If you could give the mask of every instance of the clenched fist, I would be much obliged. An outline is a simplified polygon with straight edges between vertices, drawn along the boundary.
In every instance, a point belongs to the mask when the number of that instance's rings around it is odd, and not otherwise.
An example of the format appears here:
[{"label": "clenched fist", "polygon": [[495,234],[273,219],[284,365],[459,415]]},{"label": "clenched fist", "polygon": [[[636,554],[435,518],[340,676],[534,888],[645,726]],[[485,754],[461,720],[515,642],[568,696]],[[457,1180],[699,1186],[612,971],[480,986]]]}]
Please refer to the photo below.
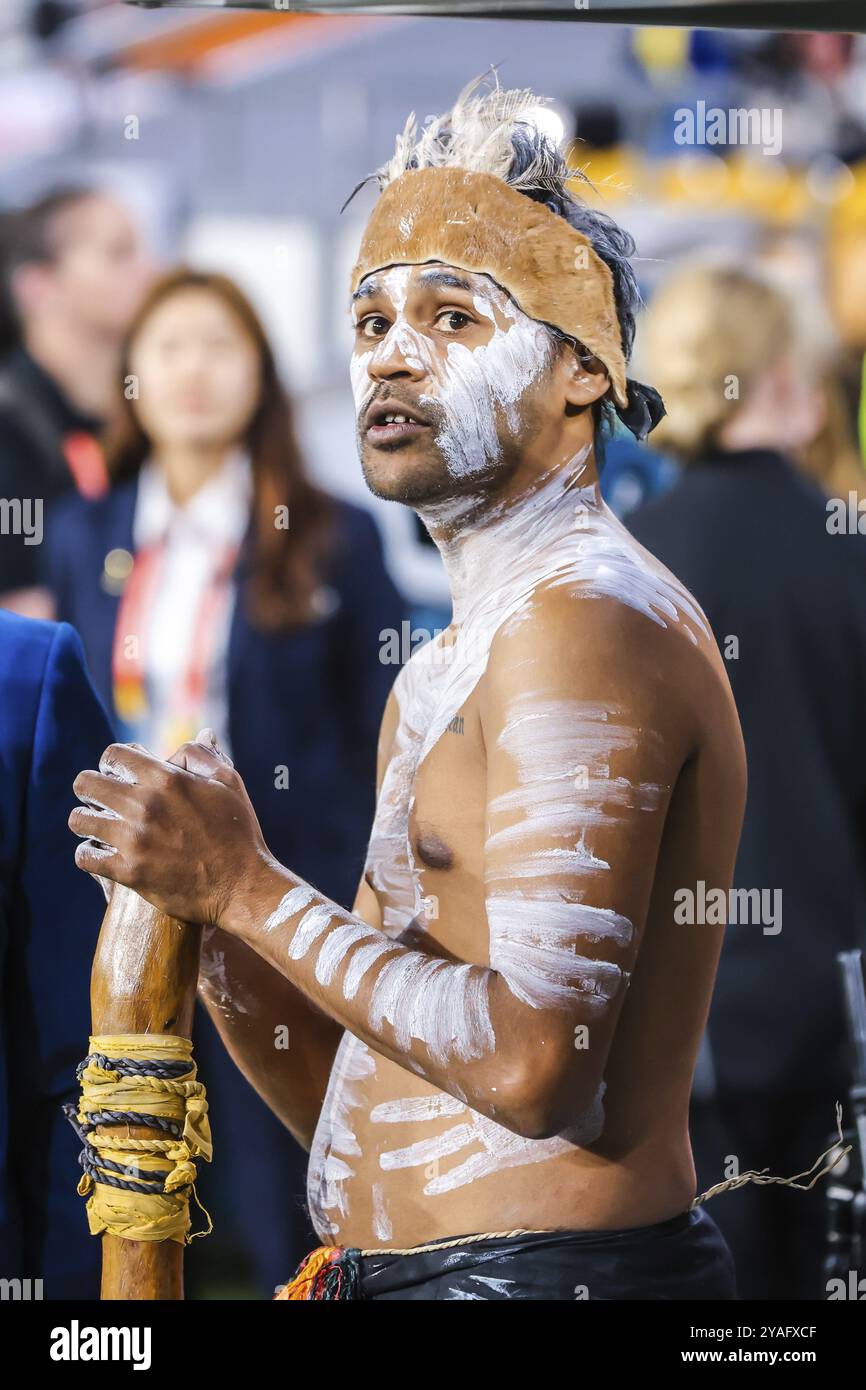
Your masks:
[{"label": "clenched fist", "polygon": [[273,863],[242,779],[219,748],[211,730],[203,730],[195,741],[185,744],[166,762],[135,744],[111,744],[102,756],[98,771],[82,771],[74,781],[74,792],[83,805],[75,808],[68,819],[71,830],[83,839],[76,851],[76,863],[82,870],[131,888],[163,912],[182,921],[226,926],[229,905],[249,889],[260,867]]}]

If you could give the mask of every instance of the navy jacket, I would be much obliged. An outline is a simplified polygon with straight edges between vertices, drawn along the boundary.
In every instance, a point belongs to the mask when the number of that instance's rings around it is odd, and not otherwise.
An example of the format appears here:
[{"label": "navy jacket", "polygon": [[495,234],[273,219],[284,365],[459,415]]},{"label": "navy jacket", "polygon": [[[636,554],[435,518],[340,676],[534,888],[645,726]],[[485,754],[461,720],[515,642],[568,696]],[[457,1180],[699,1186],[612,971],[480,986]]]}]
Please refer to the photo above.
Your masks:
[{"label": "navy jacket", "polygon": [[761,450],[710,457],[687,468],[673,490],[629,515],[626,522],[636,537],[683,581],[704,608],[723,653],[730,636],[738,640],[738,656],[725,660],[743,729],[748,765],[748,796],[734,886],[782,891],[782,928],[778,935],[764,934],[760,925],[731,924],[727,927],[710,1015],[709,1033],[717,1082],[721,1092],[784,1095],[827,1092],[827,1128],[832,1131],[834,1099],[845,1100],[847,1069],[836,951],[866,945],[866,764],[862,748],[866,709],[866,538],[857,534],[828,535],[826,499],[780,455]]},{"label": "navy jacket", "polygon": [[0,610],[0,1019],[3,1035],[3,1064],[0,1076],[0,1270],[4,1277],[44,1279],[44,1298],[97,1298],[101,1243],[89,1237],[83,1199],[77,1195],[79,1140],[61,1112],[62,1102],[78,1099],[75,1066],[86,1055],[90,1026],[90,972],[105,902],[100,887],[73,864],[76,841],[66,823],[75,801],[71,784],[81,768],[94,765],[110,737],[109,721],[87,678],[80,641],[68,626],[30,620]]},{"label": "navy jacket", "polygon": [[[0,365],[0,498],[42,503],[46,519],[58,498],[74,491],[74,480],[63,452],[70,436],[78,433],[96,437],[105,423],[82,413],[67,400],[57,384],[23,348],[18,347]],[[29,587],[39,582],[40,546],[28,544],[24,535],[4,534],[0,546],[0,592]],[[29,512],[30,525],[35,519]]]},{"label": "navy jacket", "polygon": [[[380,662],[381,629],[401,626],[404,606],[385,568],[378,529],[367,511],[336,501],[337,538],[328,582],[337,598],[331,615],[292,632],[265,633],[252,626],[244,600],[245,559],[241,559],[236,577],[238,592],[230,634],[228,659],[229,731],[233,760],[245,783],[271,853],[335,901],[351,906],[363,866],[375,799],[375,764],[379,722],[397,668]],[[57,504],[46,544],[47,580],[58,601],[58,616],[75,626],[83,640],[93,679],[108,708],[112,709],[111,656],[119,599],[102,586],[104,558],[113,547],[131,550],[137,482],[121,485],[94,503],[70,496]]]}]

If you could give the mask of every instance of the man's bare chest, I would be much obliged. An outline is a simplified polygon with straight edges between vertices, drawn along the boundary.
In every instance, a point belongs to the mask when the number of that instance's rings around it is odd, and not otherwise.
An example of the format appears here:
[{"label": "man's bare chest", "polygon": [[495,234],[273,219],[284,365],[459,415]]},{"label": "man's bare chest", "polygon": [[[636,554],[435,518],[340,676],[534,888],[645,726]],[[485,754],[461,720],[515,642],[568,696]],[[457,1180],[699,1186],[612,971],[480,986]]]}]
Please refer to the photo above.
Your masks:
[{"label": "man's bare chest", "polygon": [[429,886],[435,882],[444,891],[450,883],[470,878],[482,887],[484,854],[486,759],[476,699],[470,699],[461,712],[454,716],[436,743],[418,767],[411,789],[407,820],[407,836],[416,873]]},{"label": "man's bare chest", "polygon": [[428,946],[434,944],[462,959],[484,960],[487,948],[483,880],[486,786],[486,759],[480,719],[478,691],[474,691],[446,721],[440,714],[436,741],[428,742],[430,723],[437,715],[437,705],[429,690],[411,704],[404,699],[379,795],[367,863],[367,877],[379,897],[386,931],[400,936],[410,924],[429,936]]}]

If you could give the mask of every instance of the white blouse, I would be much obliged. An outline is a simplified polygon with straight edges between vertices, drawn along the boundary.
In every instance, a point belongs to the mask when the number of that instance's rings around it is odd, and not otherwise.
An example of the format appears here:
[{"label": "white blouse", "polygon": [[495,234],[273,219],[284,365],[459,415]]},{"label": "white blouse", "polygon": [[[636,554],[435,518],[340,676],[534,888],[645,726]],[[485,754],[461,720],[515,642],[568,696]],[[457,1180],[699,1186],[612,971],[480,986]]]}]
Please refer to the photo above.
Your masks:
[{"label": "white blouse", "polygon": [[[135,738],[160,756],[169,756],[175,749],[166,745],[174,739],[172,720],[174,696],[188,668],[203,599],[230,547],[239,546],[248,528],[253,491],[251,467],[247,455],[237,451],[181,506],[172,500],[162,473],[151,459],[141,467],[133,525],[134,551],[165,541],[166,548],[155,591],[151,598],[143,635],[144,677],[148,709],[141,729],[136,729]],[[227,669],[228,641],[235,596],[233,585],[212,637],[211,656],[198,726],[213,728],[223,748],[229,753]]]}]

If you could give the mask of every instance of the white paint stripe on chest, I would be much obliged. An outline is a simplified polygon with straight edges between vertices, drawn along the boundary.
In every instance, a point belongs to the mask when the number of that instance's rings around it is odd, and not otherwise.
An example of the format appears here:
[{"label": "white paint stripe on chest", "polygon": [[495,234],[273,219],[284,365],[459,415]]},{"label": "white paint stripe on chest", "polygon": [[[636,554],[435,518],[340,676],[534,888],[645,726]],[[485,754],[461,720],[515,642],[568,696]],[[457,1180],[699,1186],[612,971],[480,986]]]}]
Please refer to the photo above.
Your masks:
[{"label": "white paint stripe on chest", "polygon": [[351,1112],[361,1104],[364,1084],[376,1074],[375,1055],[359,1040],[347,1032],[343,1036],[335,1059],[311,1150],[307,1184],[308,1206],[317,1235],[324,1241],[339,1235],[342,1220],[348,1213],[347,1183],[356,1175],[355,1170],[345,1159],[360,1156],[361,1149],[351,1125]]},{"label": "white paint stripe on chest", "polygon": [[416,1123],[462,1113],[466,1108],[463,1102],[445,1092],[427,1096],[411,1097],[380,1103],[373,1108],[370,1118],[373,1123]]},{"label": "white paint stripe on chest", "polygon": [[[571,1127],[558,1136],[541,1140],[531,1140],[515,1134],[486,1117],[470,1110],[471,1122],[455,1125],[433,1138],[420,1140],[403,1148],[383,1151],[380,1155],[380,1167],[386,1171],[427,1166],[435,1163],[435,1169],[422,1189],[426,1196],[444,1195],[504,1169],[542,1162],[570,1153],[575,1147],[591,1143],[601,1135],[604,1123],[603,1099],[606,1087],[602,1081],[592,1103]],[[442,1173],[440,1165],[443,1159],[457,1155],[466,1148],[475,1148],[463,1161]]]}]

